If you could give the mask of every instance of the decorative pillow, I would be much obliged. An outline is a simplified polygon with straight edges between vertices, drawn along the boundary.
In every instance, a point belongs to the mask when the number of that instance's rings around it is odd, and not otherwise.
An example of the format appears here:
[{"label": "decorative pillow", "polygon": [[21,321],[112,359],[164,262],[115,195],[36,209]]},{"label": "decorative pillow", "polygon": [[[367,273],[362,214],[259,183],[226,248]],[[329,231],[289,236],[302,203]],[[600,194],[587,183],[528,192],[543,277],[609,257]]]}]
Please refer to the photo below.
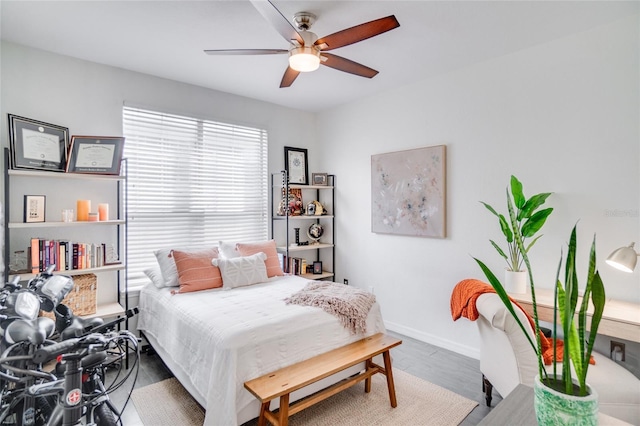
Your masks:
[{"label": "decorative pillow", "polygon": [[161,270],[157,267],[154,267],[143,270],[144,274],[151,280],[155,287],[160,288],[165,287],[165,284],[162,275]]},{"label": "decorative pillow", "polygon": [[284,274],[280,265],[275,240],[268,240],[270,241],[251,243],[240,243],[236,244],[236,248],[241,256],[247,256],[261,252],[265,253],[267,257],[265,261],[267,272],[269,278],[276,276],[283,276]]},{"label": "decorative pillow", "polygon": [[218,249],[212,248],[196,252],[185,252],[177,250],[172,251],[178,275],[178,279],[180,286],[179,293],[191,292],[222,287],[223,283],[220,271],[216,266],[212,265],[212,260],[218,258]]},{"label": "decorative pillow", "polygon": [[261,252],[250,256],[231,258],[233,259],[216,258],[211,261],[212,265],[219,267],[222,274],[223,284],[224,288],[233,288],[250,285],[266,281],[268,278],[265,263],[267,256],[265,253]]},{"label": "decorative pillow", "polygon": [[175,287],[179,286],[178,278],[178,274],[173,257],[171,249],[163,249],[154,251],[161,273],[163,281],[162,287]]},{"label": "decorative pillow", "polygon": [[221,241],[219,241],[218,248],[221,258],[229,259],[239,257],[240,255],[236,248],[236,243],[232,243]]}]

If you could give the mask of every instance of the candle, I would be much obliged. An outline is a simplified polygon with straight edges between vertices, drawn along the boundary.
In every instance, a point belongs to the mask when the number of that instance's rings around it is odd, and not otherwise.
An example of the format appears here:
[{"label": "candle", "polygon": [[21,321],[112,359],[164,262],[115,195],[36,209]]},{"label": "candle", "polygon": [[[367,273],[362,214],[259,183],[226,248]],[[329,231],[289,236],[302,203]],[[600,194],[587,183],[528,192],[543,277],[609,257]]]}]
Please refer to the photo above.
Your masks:
[{"label": "candle", "polygon": [[98,206],[99,220],[102,221],[108,221],[109,219],[109,205],[106,203],[100,203]]},{"label": "candle", "polygon": [[88,215],[88,221],[90,222],[94,222],[98,221],[99,215],[98,213],[94,212],[89,212]]},{"label": "candle", "polygon": [[88,218],[89,212],[91,208],[91,201],[89,200],[78,200],[77,203],[77,221],[88,221]]}]

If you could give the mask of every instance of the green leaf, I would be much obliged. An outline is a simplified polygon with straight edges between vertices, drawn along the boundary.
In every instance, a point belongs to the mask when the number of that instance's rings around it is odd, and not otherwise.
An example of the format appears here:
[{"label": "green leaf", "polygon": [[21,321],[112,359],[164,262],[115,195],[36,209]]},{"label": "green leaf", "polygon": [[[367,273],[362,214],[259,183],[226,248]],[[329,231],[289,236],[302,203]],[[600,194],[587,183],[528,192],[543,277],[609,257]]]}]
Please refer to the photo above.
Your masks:
[{"label": "green leaf", "polygon": [[507,256],[501,248],[492,240],[490,240],[490,242],[493,246],[504,259],[508,262],[508,258]]},{"label": "green leaf", "polygon": [[516,208],[520,210],[525,204],[526,199],[523,193],[523,189],[522,184],[516,177],[512,175],[510,180],[511,192]]},{"label": "green leaf", "polygon": [[530,242],[526,248],[526,251],[524,252],[528,253],[528,252],[538,239],[542,237],[542,235],[540,235],[535,238],[535,239]]},{"label": "green leaf", "polygon": [[554,208],[546,208],[548,209],[541,210],[532,215],[523,225],[521,229],[521,232],[524,238],[532,237],[535,233],[539,231],[546,221],[547,217],[550,215]]},{"label": "green leaf", "polygon": [[488,204],[484,202],[480,201],[488,210],[494,214],[494,215],[499,217],[499,215],[493,207]]},{"label": "green leaf", "polygon": [[546,200],[552,193],[540,193],[542,194],[537,194],[533,196],[528,200],[526,202],[522,208],[521,215],[521,219],[531,217],[537,208],[544,204]]},{"label": "green leaf", "polygon": [[511,243],[513,240],[513,235],[512,231],[507,222],[505,217],[501,214],[497,217],[499,217],[500,226],[503,233],[508,243]]}]

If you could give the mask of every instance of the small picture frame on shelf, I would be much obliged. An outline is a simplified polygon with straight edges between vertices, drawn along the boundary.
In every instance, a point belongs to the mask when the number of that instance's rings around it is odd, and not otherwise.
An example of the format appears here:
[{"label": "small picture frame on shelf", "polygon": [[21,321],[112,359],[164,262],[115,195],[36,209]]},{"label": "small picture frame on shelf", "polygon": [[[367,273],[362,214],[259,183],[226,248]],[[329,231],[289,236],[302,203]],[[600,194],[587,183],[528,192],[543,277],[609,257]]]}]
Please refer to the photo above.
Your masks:
[{"label": "small picture frame on shelf", "polygon": [[313,185],[326,186],[328,185],[328,174],[326,173],[312,173],[312,183]]},{"label": "small picture frame on shelf", "polygon": [[42,195],[25,195],[24,198],[24,219],[23,217],[25,223],[32,223],[45,222],[45,218],[46,196]]},{"label": "small picture frame on shelf", "polygon": [[322,274],[323,270],[322,269],[322,262],[320,261],[314,261],[313,264],[313,274],[317,275]]},{"label": "small picture frame on shelf", "polygon": [[119,175],[125,138],[121,137],[78,136],[77,136],[72,136],[69,151],[69,159],[66,170],[69,173],[79,173],[109,175]]},{"label": "small picture frame on shelf", "polygon": [[67,152],[69,141],[68,128],[31,119],[11,114],[8,114],[9,128],[9,140],[11,165],[12,169],[27,169],[57,172],[64,172],[67,160]]},{"label": "small picture frame on shelf", "polygon": [[308,185],[308,168],[307,149],[290,147],[284,146],[285,162],[285,169],[290,183],[293,184]]}]

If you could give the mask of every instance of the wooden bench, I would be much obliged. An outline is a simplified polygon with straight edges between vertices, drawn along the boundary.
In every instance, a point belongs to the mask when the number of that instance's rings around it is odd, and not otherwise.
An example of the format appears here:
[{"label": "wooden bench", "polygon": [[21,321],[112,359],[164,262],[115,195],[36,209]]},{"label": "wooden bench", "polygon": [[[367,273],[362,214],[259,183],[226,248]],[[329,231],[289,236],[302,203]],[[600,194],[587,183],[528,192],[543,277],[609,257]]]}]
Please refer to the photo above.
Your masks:
[{"label": "wooden bench", "polygon": [[[361,340],[275,371],[244,383],[245,388],[251,392],[262,403],[258,422],[258,426],[265,426],[268,419],[275,426],[286,426],[288,422],[288,417],[364,380],[365,380],[365,392],[370,392],[371,386],[371,376],[377,373],[383,373],[386,377],[391,406],[395,408],[397,404],[393,379],[391,360],[389,350],[394,347],[400,345],[402,341],[387,335],[380,333]],[[365,361],[365,370],[290,405],[289,401],[290,393],[355,365]],[[276,398],[280,398],[279,413],[270,411],[270,402]],[[372,357],[383,354],[384,368],[374,363]]]}]

